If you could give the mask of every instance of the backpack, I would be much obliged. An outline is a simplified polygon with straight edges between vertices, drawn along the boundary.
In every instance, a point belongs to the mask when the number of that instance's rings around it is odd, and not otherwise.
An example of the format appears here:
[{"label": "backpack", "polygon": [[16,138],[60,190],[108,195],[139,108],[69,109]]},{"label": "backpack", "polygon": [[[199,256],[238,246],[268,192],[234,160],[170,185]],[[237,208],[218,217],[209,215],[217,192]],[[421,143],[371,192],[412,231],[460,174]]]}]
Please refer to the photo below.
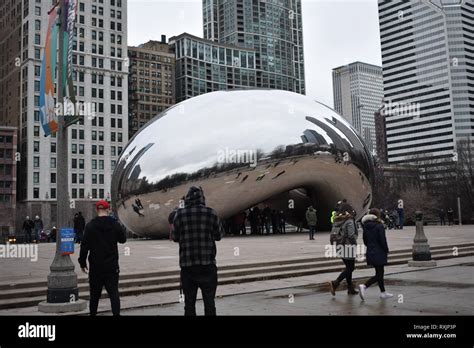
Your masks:
[{"label": "backpack", "polygon": [[335,226],[333,226],[330,234],[330,244],[332,245],[334,244],[339,245],[344,244],[345,240],[345,238],[343,232],[343,223],[342,225],[337,227]]}]

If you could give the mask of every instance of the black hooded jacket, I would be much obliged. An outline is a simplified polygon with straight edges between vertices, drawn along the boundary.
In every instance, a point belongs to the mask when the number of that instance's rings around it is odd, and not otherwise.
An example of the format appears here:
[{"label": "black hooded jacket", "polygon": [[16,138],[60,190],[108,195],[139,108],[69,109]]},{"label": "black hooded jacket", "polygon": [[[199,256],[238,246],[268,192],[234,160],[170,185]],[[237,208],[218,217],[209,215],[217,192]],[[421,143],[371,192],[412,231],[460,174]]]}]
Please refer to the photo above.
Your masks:
[{"label": "black hooded jacket", "polygon": [[79,262],[81,268],[85,268],[87,256],[89,261],[89,270],[91,274],[111,273],[119,272],[118,253],[117,243],[126,243],[126,237],[125,231],[117,221],[108,216],[98,216],[90,221],[86,226],[83,239],[81,243]]}]

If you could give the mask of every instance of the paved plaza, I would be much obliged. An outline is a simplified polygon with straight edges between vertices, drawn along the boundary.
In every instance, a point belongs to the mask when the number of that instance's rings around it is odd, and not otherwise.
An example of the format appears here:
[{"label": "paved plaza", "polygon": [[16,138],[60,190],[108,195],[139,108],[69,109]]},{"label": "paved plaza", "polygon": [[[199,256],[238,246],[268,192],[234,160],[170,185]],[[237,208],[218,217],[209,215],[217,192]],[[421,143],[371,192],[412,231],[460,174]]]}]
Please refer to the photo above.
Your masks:
[{"label": "paved plaza", "polygon": [[[334,299],[328,292],[327,282],[336,278],[337,273],[333,272],[290,278],[261,280],[252,282],[220,285],[217,292],[217,303],[218,313],[224,315],[341,315],[384,314],[416,315],[426,314],[449,315],[474,314],[474,255],[440,260],[434,268],[411,268],[405,263],[386,267],[387,290],[396,296],[388,301],[379,300],[377,286],[369,289],[367,302],[361,303],[359,297],[348,297],[342,289]],[[271,236],[227,237],[218,243],[218,266],[235,265],[257,262],[317,257],[322,257],[329,237],[327,232],[317,234],[316,240],[310,241],[307,235],[302,233]],[[120,247],[121,257],[120,261],[122,274],[141,273],[178,269],[178,245],[167,240],[132,240]],[[32,281],[45,281],[48,273],[54,250],[54,244],[40,244],[38,262],[20,259],[3,259],[0,271],[0,284],[11,284]],[[183,315],[183,304],[179,303],[179,291],[173,290],[122,297],[123,315]],[[473,226],[450,227],[428,226],[425,231],[431,246],[458,245],[472,242],[474,234]],[[392,251],[411,248],[415,231],[413,226],[402,230],[387,230],[388,243]],[[0,315],[40,315],[36,307],[0,309]],[[373,275],[373,269],[356,269],[354,276],[358,284]],[[110,302],[105,297],[99,304],[99,313],[110,316]],[[72,258],[78,272],[77,251]],[[202,313],[202,303],[198,300],[198,313]],[[87,315],[87,310],[77,314]],[[80,273],[80,278],[86,277]]]},{"label": "paved plaza", "polygon": [[[325,283],[304,285],[280,289],[254,292],[231,296],[219,297],[216,301],[217,310],[219,315],[474,315],[474,258],[470,258],[470,262],[460,265],[456,265],[424,270],[406,270],[400,273],[392,273],[386,277],[386,289],[395,296],[387,300],[379,299],[379,288],[375,285],[367,290],[366,300],[362,302],[359,296],[348,296],[344,290],[337,291],[335,298],[331,296]],[[179,303],[165,305],[126,310],[122,311],[122,315],[184,315],[184,305]],[[204,310],[202,301],[197,301],[197,315],[202,315]],[[353,275],[360,276],[360,272],[356,271]],[[313,277],[314,281],[321,277]],[[110,315],[110,311],[103,314]]]},{"label": "paved plaza", "polygon": [[[217,243],[217,262],[219,266],[287,259],[295,258],[324,257],[325,247],[329,242],[329,232],[317,233],[315,241],[310,241],[306,233],[289,233],[285,235],[226,237]],[[121,274],[138,273],[172,270],[178,269],[178,244],[167,240],[130,240],[125,244],[119,246]],[[11,284],[28,281],[45,281],[54,256],[55,243],[39,244],[37,261],[32,263],[30,259],[21,259],[9,258],[1,260],[2,264],[0,271],[0,284]],[[426,226],[425,233],[431,246],[452,245],[474,242],[474,226]],[[415,227],[407,227],[402,230],[387,230],[388,245],[391,250],[408,249],[412,247],[415,231]],[[79,245],[76,244],[76,253],[70,257],[75,264],[78,275],[81,279],[86,277],[80,270],[78,262]],[[362,243],[362,234],[360,230],[358,243]]]}]

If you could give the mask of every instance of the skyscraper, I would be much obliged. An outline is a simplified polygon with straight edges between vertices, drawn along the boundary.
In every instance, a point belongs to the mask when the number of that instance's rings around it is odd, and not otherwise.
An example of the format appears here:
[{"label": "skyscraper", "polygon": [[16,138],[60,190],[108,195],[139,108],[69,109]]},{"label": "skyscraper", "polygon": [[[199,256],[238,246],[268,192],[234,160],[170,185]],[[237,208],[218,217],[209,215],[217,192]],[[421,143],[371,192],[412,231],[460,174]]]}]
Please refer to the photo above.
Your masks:
[{"label": "skyscraper", "polygon": [[129,47],[128,52],[130,65],[129,66],[129,136],[131,137],[149,120],[169,107],[175,104],[175,55],[170,46],[166,42],[166,38],[163,34],[161,41],[150,41],[137,47]]},{"label": "skyscraper", "polygon": [[382,68],[377,66],[360,62],[356,62],[333,69],[333,87],[334,109],[351,123],[363,138],[370,151],[374,153],[376,149],[376,139],[374,113],[381,107],[383,96]]},{"label": "skyscraper", "polygon": [[204,39],[215,41],[219,43],[255,50],[256,54],[256,62],[257,78],[256,83],[258,87],[279,89],[293,91],[298,93],[305,94],[305,82],[301,0],[264,1],[256,0],[203,0],[203,21]]},{"label": "skyscraper", "polygon": [[457,141],[470,138],[472,146],[474,131],[474,63],[474,4],[470,1],[457,0],[405,1],[398,0],[394,1],[378,0],[382,52],[385,107],[383,111],[386,117],[388,159],[390,163],[408,163],[427,158],[435,159],[440,162],[452,162],[457,149]]},{"label": "skyscraper", "polygon": [[[79,0],[78,5],[77,23],[73,51],[73,78],[77,100],[85,105],[95,106],[95,115],[91,114],[69,128],[69,176],[70,198],[77,204],[88,199],[109,198],[111,175],[118,157],[128,138],[128,91],[126,59],[127,55],[127,1],[120,0],[98,1]],[[19,163],[18,194],[25,214],[45,217],[44,222],[50,228],[56,217],[56,136],[45,137],[40,122],[39,100],[41,65],[47,31],[48,13],[55,1],[33,1],[11,0],[0,4],[0,119],[2,123],[19,127],[18,147],[22,157]]]}]

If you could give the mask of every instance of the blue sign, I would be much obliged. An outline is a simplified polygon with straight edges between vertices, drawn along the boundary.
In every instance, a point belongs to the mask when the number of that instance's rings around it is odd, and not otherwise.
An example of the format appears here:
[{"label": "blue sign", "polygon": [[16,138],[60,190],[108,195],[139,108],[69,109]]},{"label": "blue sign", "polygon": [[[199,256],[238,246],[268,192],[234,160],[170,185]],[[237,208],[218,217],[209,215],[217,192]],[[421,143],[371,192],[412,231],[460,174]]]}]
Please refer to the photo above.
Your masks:
[{"label": "blue sign", "polygon": [[73,228],[62,228],[60,231],[60,251],[62,255],[69,255],[74,253],[74,249],[75,233]]}]

